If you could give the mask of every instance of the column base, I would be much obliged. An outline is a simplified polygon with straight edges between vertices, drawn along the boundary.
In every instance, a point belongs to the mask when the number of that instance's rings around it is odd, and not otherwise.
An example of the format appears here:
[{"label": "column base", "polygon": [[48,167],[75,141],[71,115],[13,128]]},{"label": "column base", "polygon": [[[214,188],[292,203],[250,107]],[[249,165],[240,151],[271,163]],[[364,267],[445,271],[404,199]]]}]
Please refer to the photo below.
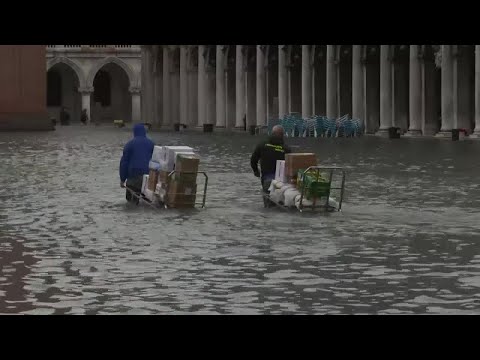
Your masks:
[{"label": "column base", "polygon": [[247,131],[244,126],[239,126],[241,127],[236,127],[232,128],[232,131],[237,132],[242,132],[246,133]]},{"label": "column base", "polygon": [[408,130],[406,134],[404,135],[407,137],[422,137],[423,135],[421,130]]},{"label": "column base", "polygon": [[450,130],[442,130],[436,134],[435,137],[441,139],[446,139],[451,140],[452,138],[452,131]]},{"label": "column base", "polygon": [[469,137],[471,139],[480,140],[480,130],[477,130],[473,132]]},{"label": "column base", "polygon": [[389,129],[379,129],[375,134],[375,136],[387,138],[389,137]]}]

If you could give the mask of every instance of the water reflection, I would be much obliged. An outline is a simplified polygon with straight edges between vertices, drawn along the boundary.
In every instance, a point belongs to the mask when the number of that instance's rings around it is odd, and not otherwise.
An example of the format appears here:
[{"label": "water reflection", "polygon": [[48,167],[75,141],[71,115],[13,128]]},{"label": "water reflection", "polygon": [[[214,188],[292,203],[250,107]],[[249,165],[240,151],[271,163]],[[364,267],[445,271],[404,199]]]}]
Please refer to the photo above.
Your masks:
[{"label": "water reflection", "polygon": [[130,136],[129,132],[117,129],[72,127],[45,134],[0,134],[0,175],[4,186],[0,191],[0,266],[0,313],[81,314],[143,314],[222,313],[245,314],[480,313],[479,195],[477,155],[480,143],[468,142],[456,143],[425,139],[391,141],[374,138],[340,140],[295,139],[290,142],[299,149],[316,152],[323,164],[345,166],[348,170],[346,200],[343,213],[318,216],[263,210],[257,180],[250,173],[248,157],[258,138],[246,136],[174,134],[153,134],[154,141],[164,144],[192,144],[202,156],[202,166],[210,175],[207,209],[193,211],[161,210],[127,205],[118,183],[118,162],[123,144]]}]

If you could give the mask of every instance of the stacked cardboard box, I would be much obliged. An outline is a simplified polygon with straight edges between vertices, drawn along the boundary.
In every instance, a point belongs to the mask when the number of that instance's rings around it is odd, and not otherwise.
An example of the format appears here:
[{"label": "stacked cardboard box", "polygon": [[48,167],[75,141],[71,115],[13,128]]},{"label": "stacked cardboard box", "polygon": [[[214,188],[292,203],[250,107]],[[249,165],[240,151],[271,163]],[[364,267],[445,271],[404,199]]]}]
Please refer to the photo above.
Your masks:
[{"label": "stacked cardboard box", "polygon": [[168,185],[168,199],[167,206],[175,208],[190,208],[195,207],[197,188],[197,173],[199,168],[200,158],[194,154],[180,153],[176,155],[175,164],[175,172],[174,176]]},{"label": "stacked cardboard box", "polygon": [[285,176],[288,182],[295,184],[296,183],[298,171],[302,169],[306,169],[312,166],[317,166],[317,159],[315,154],[311,153],[292,153],[290,154],[286,154],[285,159]]},{"label": "stacked cardboard box", "polygon": [[[199,167],[200,159],[193,151],[192,147],[182,146],[156,146],[153,152],[151,161],[149,165],[150,171],[148,178],[148,184],[147,189],[155,192],[160,201],[166,203],[167,206],[175,208],[195,207],[197,187],[197,174]],[[175,170],[171,177],[170,175]]]},{"label": "stacked cardboard box", "polygon": [[193,154],[193,150],[191,147],[181,146],[155,146],[149,166],[149,179],[147,189],[151,191],[155,192],[159,183],[165,188],[168,184],[169,173],[175,169],[175,159],[177,154]]}]

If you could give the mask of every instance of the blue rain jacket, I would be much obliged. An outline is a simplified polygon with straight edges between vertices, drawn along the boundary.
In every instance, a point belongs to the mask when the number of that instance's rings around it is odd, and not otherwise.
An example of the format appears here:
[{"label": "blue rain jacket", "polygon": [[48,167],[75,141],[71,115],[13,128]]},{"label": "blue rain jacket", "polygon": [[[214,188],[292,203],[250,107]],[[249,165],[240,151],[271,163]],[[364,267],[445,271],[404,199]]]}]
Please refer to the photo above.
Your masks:
[{"label": "blue rain jacket", "polygon": [[123,182],[130,178],[143,175],[149,173],[149,162],[151,159],[154,147],[154,143],[147,137],[145,128],[143,124],[138,124],[133,127],[134,138],[125,145],[120,163],[120,180]]}]

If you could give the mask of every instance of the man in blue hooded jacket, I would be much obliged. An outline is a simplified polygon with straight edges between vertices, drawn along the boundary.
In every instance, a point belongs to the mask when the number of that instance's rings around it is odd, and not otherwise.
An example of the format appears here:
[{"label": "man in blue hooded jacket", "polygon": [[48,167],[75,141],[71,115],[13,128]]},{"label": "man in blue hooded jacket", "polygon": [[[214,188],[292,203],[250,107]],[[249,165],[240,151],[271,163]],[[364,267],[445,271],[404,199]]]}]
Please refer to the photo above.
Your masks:
[{"label": "man in blue hooded jacket", "polygon": [[[133,129],[134,138],[125,145],[120,163],[120,173],[121,187],[125,189],[125,181],[127,186],[138,194],[140,194],[144,175],[149,173],[149,162],[151,159],[154,147],[154,143],[146,136],[146,131],[143,124],[136,124]],[[131,193],[127,190],[126,197],[127,201],[133,201]]]}]

